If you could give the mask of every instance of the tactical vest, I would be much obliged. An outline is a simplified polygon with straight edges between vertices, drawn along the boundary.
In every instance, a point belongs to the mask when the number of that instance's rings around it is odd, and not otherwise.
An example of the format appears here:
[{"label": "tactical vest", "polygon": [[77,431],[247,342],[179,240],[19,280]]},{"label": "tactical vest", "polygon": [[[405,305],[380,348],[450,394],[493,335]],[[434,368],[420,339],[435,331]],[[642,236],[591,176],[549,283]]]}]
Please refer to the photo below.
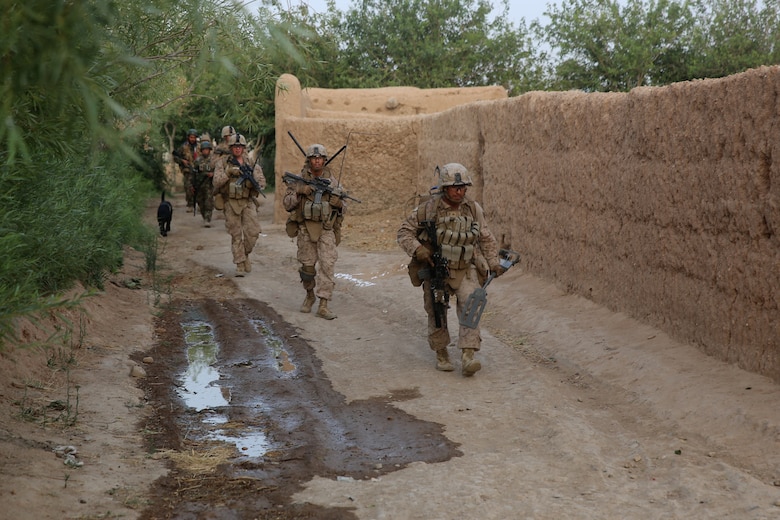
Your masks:
[{"label": "tactical vest", "polygon": [[227,190],[226,190],[228,198],[233,199],[248,199],[251,195],[252,183],[248,181],[243,182],[239,187],[236,183],[241,175],[240,166],[231,156],[226,162],[225,167],[225,171],[229,179],[226,184]]},{"label": "tactical vest", "polygon": [[[458,209],[448,210],[444,205],[438,204],[442,196],[434,196],[425,203],[418,206],[417,215],[418,224],[435,219],[436,225],[436,240],[441,250],[441,254],[449,261],[449,267],[456,270],[467,268],[474,257],[475,247],[480,235],[480,224],[476,219],[475,211],[470,201],[464,200]],[[417,238],[422,242],[430,242],[427,232],[423,226]]]},{"label": "tactical vest", "polygon": [[211,157],[207,158],[202,156],[195,162],[195,185],[198,186],[206,182],[207,174],[214,171],[215,165],[213,161],[211,161]]}]

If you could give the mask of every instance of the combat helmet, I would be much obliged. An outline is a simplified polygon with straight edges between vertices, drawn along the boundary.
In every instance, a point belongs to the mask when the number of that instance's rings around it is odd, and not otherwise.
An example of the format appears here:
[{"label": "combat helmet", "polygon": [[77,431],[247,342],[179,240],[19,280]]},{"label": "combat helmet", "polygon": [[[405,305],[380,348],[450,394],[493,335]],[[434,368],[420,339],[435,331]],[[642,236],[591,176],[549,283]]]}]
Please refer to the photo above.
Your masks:
[{"label": "combat helmet", "polygon": [[229,140],[229,146],[240,145],[246,147],[247,143],[245,137],[241,134],[236,133],[231,136]]},{"label": "combat helmet", "polygon": [[312,144],[307,148],[306,153],[306,158],[317,157],[323,157],[327,160],[327,152],[325,146],[318,144]]},{"label": "combat helmet", "polygon": [[193,135],[198,136],[198,131],[195,129],[194,128],[190,128],[187,133],[187,136]]},{"label": "combat helmet", "polygon": [[450,186],[472,186],[472,180],[466,168],[462,164],[456,163],[448,163],[441,167],[437,167],[439,171],[439,186],[442,188]]},{"label": "combat helmet", "polygon": [[210,141],[206,140],[202,140],[200,143],[200,148],[201,150],[208,149],[212,149],[212,146]]},{"label": "combat helmet", "polygon": [[224,139],[226,137],[234,135],[236,132],[234,127],[230,126],[224,126],[221,131],[221,137]]}]

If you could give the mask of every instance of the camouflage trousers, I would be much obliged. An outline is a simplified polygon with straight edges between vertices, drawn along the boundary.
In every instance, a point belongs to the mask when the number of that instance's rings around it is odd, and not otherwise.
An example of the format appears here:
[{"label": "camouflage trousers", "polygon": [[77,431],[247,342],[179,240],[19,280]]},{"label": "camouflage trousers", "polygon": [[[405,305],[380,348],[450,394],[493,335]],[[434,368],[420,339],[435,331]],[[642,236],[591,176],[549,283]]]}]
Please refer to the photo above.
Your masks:
[{"label": "camouflage trousers", "polygon": [[212,217],[212,213],[214,208],[213,201],[213,191],[211,179],[210,178],[203,181],[195,194],[195,200],[202,216],[205,221],[210,222]]},{"label": "camouflage trousers", "polygon": [[[225,215],[225,226],[231,237],[231,248],[234,264],[240,264],[246,260],[248,255],[252,252],[261,231],[258,214],[254,202],[248,199],[226,202],[224,213]],[[236,211],[235,206],[238,206],[239,212]]]},{"label": "camouflage trousers", "polygon": [[192,176],[191,170],[187,169],[181,169],[182,174],[183,178],[183,185],[187,207],[192,208],[194,204],[195,200],[195,194],[193,193]]},{"label": "camouflage trousers", "polygon": [[[428,342],[431,349],[435,351],[447,347],[451,340],[447,324],[447,318],[445,314],[441,327],[436,327],[435,316],[429,281],[425,280],[422,285],[424,296],[424,307],[428,317]],[[453,289],[448,283],[447,287],[451,302],[455,298],[457,315],[460,316],[467,299],[478,286],[476,269],[472,266],[464,277],[458,289]],[[457,348],[480,350],[481,338],[479,327],[473,329],[459,325]]]},{"label": "camouflage trousers", "polygon": [[331,300],[335,284],[335,264],[338,258],[335,234],[333,230],[323,230],[318,240],[313,243],[305,225],[301,225],[297,239],[297,258],[301,265],[313,267],[318,264],[314,281],[315,295],[322,299]]}]

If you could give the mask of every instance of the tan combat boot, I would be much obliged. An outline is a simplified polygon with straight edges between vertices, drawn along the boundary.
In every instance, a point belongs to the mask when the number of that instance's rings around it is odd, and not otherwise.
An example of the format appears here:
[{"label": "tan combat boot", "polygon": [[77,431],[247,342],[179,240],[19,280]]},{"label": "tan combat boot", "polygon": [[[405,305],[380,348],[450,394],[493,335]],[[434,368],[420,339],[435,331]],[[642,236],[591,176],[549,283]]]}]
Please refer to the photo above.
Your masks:
[{"label": "tan combat boot", "polygon": [[236,269],[235,276],[238,277],[244,277],[245,273],[244,262],[243,262],[236,264]]},{"label": "tan combat boot", "polygon": [[251,267],[251,263],[249,257],[247,257],[243,264],[244,265],[244,269],[246,273],[250,273],[252,268]]},{"label": "tan combat boot", "polygon": [[308,289],[306,295],[305,299],[303,303],[300,308],[300,313],[310,313],[313,305],[316,299],[313,289]]},{"label": "tan combat boot", "polygon": [[454,367],[450,361],[446,347],[436,351],[437,362],[436,369],[440,371],[450,372],[454,370]]},{"label": "tan combat boot", "polygon": [[461,359],[462,365],[462,375],[468,377],[472,376],[481,369],[481,365],[480,361],[474,358],[475,350],[466,348],[462,350],[462,355]]},{"label": "tan combat boot", "polygon": [[330,320],[335,319],[337,316],[328,310],[327,304],[329,300],[320,297],[319,307],[317,312],[317,316],[325,319]]}]

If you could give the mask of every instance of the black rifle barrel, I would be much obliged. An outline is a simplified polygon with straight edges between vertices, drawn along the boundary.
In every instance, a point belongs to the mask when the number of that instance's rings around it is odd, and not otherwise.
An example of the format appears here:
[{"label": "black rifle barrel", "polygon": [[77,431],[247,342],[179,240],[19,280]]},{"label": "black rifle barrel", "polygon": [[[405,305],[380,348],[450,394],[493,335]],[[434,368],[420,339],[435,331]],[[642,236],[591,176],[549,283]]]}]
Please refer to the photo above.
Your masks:
[{"label": "black rifle barrel", "polygon": [[303,155],[306,157],[306,153],[302,146],[300,144],[290,131],[286,132],[294,142]]}]

